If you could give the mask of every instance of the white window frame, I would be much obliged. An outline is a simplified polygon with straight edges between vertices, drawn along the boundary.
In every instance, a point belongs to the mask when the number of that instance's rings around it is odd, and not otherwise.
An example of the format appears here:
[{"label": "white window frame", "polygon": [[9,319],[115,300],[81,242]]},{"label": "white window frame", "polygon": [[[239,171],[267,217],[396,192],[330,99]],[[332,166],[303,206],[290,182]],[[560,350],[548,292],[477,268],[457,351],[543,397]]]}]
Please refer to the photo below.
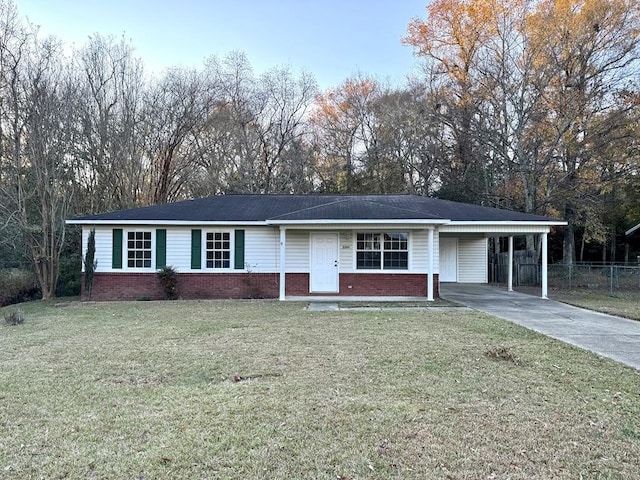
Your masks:
[{"label": "white window frame", "polygon": [[[155,253],[156,249],[155,240],[155,229],[139,228],[135,229],[123,230],[123,253],[122,251],[123,259],[123,270],[147,272],[155,270],[154,266],[155,260]],[[150,233],[150,255],[149,259],[150,263],[148,267],[129,266],[129,234],[135,234],[138,233]],[[134,252],[139,249],[134,248]]]},{"label": "white window frame", "polygon": [[[363,272],[372,273],[376,272],[381,273],[402,273],[411,271],[412,265],[412,236],[410,231],[392,230],[369,230],[365,231],[353,231],[353,268],[354,272]],[[407,269],[384,269],[384,255],[385,251],[384,246],[384,234],[407,234]],[[381,263],[380,268],[358,268],[358,263],[357,259],[359,250],[358,249],[358,234],[376,234],[380,235],[380,261]],[[402,252],[405,250],[389,250],[389,252]]]},{"label": "white window frame", "polygon": [[[225,272],[234,270],[235,258],[235,239],[234,230],[224,229],[216,229],[214,230],[203,230],[202,248],[201,259],[202,270],[211,271],[216,271]],[[229,235],[229,267],[220,267],[216,268],[215,266],[209,267],[207,265],[208,260],[207,255],[208,250],[207,245],[207,238],[209,234],[215,235],[216,233]],[[213,249],[211,251],[215,252],[217,250]],[[215,258],[211,261],[215,263]],[[211,241],[215,242],[215,238]]]}]

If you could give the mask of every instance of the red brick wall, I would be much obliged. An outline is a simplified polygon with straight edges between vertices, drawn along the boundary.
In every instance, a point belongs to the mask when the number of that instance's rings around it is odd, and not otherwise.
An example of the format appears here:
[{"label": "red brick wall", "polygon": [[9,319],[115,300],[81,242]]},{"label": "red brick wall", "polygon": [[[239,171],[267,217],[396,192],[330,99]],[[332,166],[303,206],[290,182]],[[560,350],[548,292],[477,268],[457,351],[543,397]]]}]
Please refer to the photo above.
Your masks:
[{"label": "red brick wall", "polygon": [[[427,274],[377,274],[355,273],[341,273],[339,277],[339,293],[330,295],[345,296],[420,296],[427,297]],[[294,296],[327,295],[322,293],[314,294],[309,294],[309,274],[303,273],[287,274],[286,281],[286,295]],[[434,297],[438,297],[438,275],[434,275]]]},{"label": "red brick wall", "polygon": [[[279,294],[278,279],[278,274],[215,273],[179,273],[178,278],[178,293],[180,298],[187,299],[210,298],[277,298]],[[164,295],[158,279],[155,273],[94,273],[92,300],[98,301],[117,300],[134,300],[147,299],[154,300],[163,299]],[[85,299],[84,282],[82,278],[83,291],[81,296]]]},{"label": "red brick wall", "polygon": [[[279,298],[279,275],[274,273],[182,273],[179,276],[178,291],[180,298],[186,299],[209,298]],[[337,296],[427,296],[427,276],[423,274],[390,274],[342,273],[340,277],[340,291]],[[92,300],[98,301],[117,300],[133,300],[146,299],[155,300],[164,298],[163,291],[155,273],[126,273],[94,273],[94,279]],[[309,273],[291,273],[286,275],[286,296],[304,296],[315,295],[309,293]],[[434,274],[434,297],[438,297],[438,276]],[[82,295],[84,299],[84,278],[80,281],[83,289]]]}]

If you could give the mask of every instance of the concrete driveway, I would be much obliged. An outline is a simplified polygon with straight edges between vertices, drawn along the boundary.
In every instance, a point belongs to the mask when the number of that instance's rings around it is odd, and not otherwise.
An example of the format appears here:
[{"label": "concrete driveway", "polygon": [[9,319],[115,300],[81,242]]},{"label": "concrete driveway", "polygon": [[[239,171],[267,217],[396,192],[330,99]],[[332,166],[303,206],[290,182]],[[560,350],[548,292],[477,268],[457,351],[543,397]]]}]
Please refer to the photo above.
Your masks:
[{"label": "concrete driveway", "polygon": [[590,311],[534,296],[516,292],[509,292],[504,288],[473,284],[440,284],[440,297],[512,322],[567,343],[586,349],[636,368],[640,370],[640,322]]}]

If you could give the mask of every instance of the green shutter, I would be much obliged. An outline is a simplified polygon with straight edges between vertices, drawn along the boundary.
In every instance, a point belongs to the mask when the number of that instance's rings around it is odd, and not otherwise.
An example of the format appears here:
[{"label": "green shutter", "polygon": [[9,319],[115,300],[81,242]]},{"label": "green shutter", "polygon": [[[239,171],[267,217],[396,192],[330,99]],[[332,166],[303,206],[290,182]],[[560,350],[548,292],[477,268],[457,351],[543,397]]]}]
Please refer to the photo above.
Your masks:
[{"label": "green shutter", "polygon": [[166,229],[156,229],[156,269],[163,269],[166,265]]},{"label": "green shutter", "polygon": [[122,261],[123,239],[123,229],[113,229],[112,254],[112,269],[122,269]]},{"label": "green shutter", "polygon": [[245,259],[244,261],[245,254],[245,230],[235,230],[234,249],[234,269],[245,269]]},{"label": "green shutter", "polygon": [[191,231],[192,236],[191,243],[191,269],[201,269],[201,229],[195,229]]}]

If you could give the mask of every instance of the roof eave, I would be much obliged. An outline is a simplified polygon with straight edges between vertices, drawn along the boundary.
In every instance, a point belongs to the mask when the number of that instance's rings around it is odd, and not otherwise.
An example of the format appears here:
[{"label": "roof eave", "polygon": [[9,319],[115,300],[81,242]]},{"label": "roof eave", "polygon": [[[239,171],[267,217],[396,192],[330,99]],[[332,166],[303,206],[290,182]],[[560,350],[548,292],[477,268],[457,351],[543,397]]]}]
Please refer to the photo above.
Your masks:
[{"label": "roof eave", "polygon": [[532,226],[566,226],[569,222],[556,220],[542,221],[517,220],[497,221],[484,221],[480,220],[470,221],[455,221],[451,220],[450,225],[463,226],[470,225],[468,226],[475,225],[502,226],[507,225]]},{"label": "roof eave", "polygon": [[72,219],[70,220],[66,220],[65,224],[76,225],[162,225],[177,226],[200,225],[224,226],[233,225],[251,225],[264,226],[268,224],[264,221],[225,221],[177,220],[128,220],[106,219],[96,220],[86,219]]},{"label": "roof eave", "polygon": [[308,220],[280,220],[268,219],[265,224],[272,225],[281,225],[285,226],[289,225],[293,226],[308,225],[348,225],[395,224],[408,224],[431,225],[438,225],[450,223],[450,220],[444,219],[330,219]]},{"label": "roof eave", "polygon": [[630,236],[634,234],[636,231],[640,230],[640,222],[639,224],[633,227],[627,231],[625,233],[626,236]]}]

